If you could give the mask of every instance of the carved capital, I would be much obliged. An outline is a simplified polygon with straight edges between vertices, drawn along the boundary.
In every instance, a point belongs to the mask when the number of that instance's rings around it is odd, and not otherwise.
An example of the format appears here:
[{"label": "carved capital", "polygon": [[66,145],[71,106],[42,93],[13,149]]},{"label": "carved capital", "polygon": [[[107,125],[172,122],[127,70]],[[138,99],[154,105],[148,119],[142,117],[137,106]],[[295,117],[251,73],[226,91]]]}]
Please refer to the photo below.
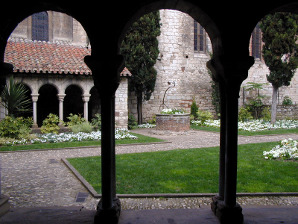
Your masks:
[{"label": "carved capital", "polygon": [[97,57],[90,55],[92,56],[85,56],[84,60],[88,67],[91,69],[94,82],[95,85],[100,93],[100,95],[113,95],[117,89],[119,85],[120,81],[120,72],[122,71],[123,67],[123,56],[119,55],[111,55],[104,57]]},{"label": "carved capital", "polygon": [[211,71],[213,80],[219,82],[219,81],[223,81],[227,82],[241,85],[242,82],[247,78],[249,69],[254,63],[254,58],[250,56],[234,58],[231,60],[223,55],[221,56],[212,57],[212,59],[207,62],[207,66]]},{"label": "carved capital", "polygon": [[65,94],[57,94],[59,101],[64,101],[65,96],[67,95]]},{"label": "carved capital", "polygon": [[89,102],[91,94],[82,94],[82,98],[83,102]]},{"label": "carved capital", "polygon": [[39,94],[31,94],[32,98],[33,103],[34,102],[37,102],[38,100]]}]

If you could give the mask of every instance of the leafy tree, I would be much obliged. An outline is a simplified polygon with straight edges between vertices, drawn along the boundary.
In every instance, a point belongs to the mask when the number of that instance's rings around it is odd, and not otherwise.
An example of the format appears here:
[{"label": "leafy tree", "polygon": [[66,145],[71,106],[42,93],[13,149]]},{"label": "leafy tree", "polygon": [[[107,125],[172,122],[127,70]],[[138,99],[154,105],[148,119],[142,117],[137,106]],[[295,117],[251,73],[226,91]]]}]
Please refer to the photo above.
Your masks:
[{"label": "leafy tree", "polygon": [[267,77],[267,79],[272,85],[273,89],[272,98],[271,119],[271,123],[275,123],[276,119],[277,96],[278,88],[282,86],[289,86],[298,64],[297,53],[297,37],[298,23],[297,25],[298,18],[298,14],[284,13],[273,13],[275,14],[270,14],[263,18],[260,24],[261,29],[263,34],[262,41],[264,42],[263,51],[263,55],[265,63],[269,67],[270,73]]},{"label": "leafy tree", "polygon": [[138,124],[142,124],[142,104],[143,100],[150,100],[151,95],[154,90],[157,72],[154,67],[157,58],[159,53],[157,36],[161,35],[160,34],[160,16],[158,11],[152,12],[141,17],[138,21],[134,22],[128,31],[122,43],[121,48],[121,53],[125,59],[125,65],[130,71],[133,75],[129,82],[129,90],[134,91],[137,97]]},{"label": "leafy tree", "polygon": [[29,99],[26,95],[28,91],[22,83],[18,83],[14,81],[13,77],[11,76],[8,84],[5,85],[3,90],[1,94],[1,100],[2,98],[1,105],[5,108],[6,108],[8,115],[11,116],[16,117],[18,113],[31,111],[31,99]]}]

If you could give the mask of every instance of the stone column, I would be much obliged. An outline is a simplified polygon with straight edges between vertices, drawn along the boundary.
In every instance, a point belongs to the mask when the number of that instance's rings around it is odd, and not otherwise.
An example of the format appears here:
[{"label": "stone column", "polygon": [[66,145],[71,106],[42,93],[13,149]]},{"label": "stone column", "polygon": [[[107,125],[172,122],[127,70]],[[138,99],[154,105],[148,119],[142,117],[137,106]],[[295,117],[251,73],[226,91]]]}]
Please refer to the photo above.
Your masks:
[{"label": "stone column", "polygon": [[[64,112],[63,107],[64,97],[65,99],[66,94],[57,94],[59,102],[59,118],[62,122],[64,118],[63,115]],[[59,126],[62,126],[62,123],[59,123]]]},{"label": "stone column", "polygon": [[241,83],[247,78],[248,70],[254,62],[253,57],[244,56],[243,58],[239,57],[233,61],[226,58],[230,57],[213,57],[208,63],[208,68],[212,71],[213,77],[215,80],[219,81],[220,85],[221,118],[220,149],[219,188],[219,195],[214,197],[212,200],[211,208],[215,214],[219,219],[221,223],[243,223],[242,207],[236,202],[237,170],[238,135],[238,100]]},{"label": "stone column", "polygon": [[[97,207],[97,211],[94,220],[94,224],[101,223],[117,224],[119,219],[121,208],[120,200],[116,196],[116,180],[115,157],[115,93],[120,81],[120,75],[119,68],[123,61],[123,57],[115,54],[111,54],[112,50],[108,52],[109,56],[103,54],[103,57],[97,58],[93,56],[85,56],[85,62],[92,71],[92,76],[94,80],[94,83],[98,90],[101,101],[101,116],[102,120],[101,133],[102,133],[101,140],[101,179],[102,197]],[[117,46],[115,43],[107,46]]]},{"label": "stone column", "polygon": [[88,103],[90,99],[91,94],[83,94],[82,97],[82,99],[84,103],[84,118],[87,122],[88,120]]},{"label": "stone column", "polygon": [[37,103],[39,95],[40,94],[33,94],[32,92],[31,97],[32,95],[33,109],[33,123],[32,128],[36,128],[38,127],[37,122]]}]

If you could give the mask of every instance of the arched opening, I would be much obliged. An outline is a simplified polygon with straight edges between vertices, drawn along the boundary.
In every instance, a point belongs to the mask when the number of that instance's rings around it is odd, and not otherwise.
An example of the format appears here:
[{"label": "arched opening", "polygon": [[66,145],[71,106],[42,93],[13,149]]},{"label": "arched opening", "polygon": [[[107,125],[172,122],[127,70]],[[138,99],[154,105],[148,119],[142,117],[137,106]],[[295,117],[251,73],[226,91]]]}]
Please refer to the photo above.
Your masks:
[{"label": "arched opening", "polygon": [[[255,119],[261,119],[270,120],[273,101],[276,106],[276,119],[296,119],[297,117],[294,111],[296,110],[295,106],[298,102],[298,98],[296,93],[298,70],[294,72],[292,77],[288,77],[288,75],[281,75],[285,68],[279,70],[281,72],[274,71],[277,75],[270,75],[270,69],[277,69],[287,64],[289,65],[289,56],[294,56],[293,46],[297,40],[297,33],[293,35],[293,25],[291,21],[297,21],[297,14],[285,12],[274,12],[263,17],[256,25],[251,34],[249,45],[249,54],[255,58],[255,63],[249,70],[247,79],[243,82],[240,95],[240,105],[244,107],[252,107],[250,111]],[[274,89],[272,83],[273,82],[272,78],[274,76],[274,80],[278,81],[281,84],[273,97]],[[268,80],[268,75],[271,76],[271,81]],[[293,105],[292,109],[289,104]],[[289,29],[286,27],[292,27]],[[290,51],[290,53],[285,53]]]},{"label": "arched opening", "polygon": [[59,113],[59,103],[57,95],[58,93],[57,89],[54,85],[50,84],[44,84],[39,90],[39,95],[37,103],[37,122],[38,126],[41,126],[42,125],[42,121],[51,113],[58,115]]},{"label": "arched opening", "polygon": [[33,116],[33,112],[32,110],[33,105],[31,93],[32,93],[31,88],[27,85],[23,83],[22,82],[22,86],[23,84],[26,90],[26,99],[29,99],[30,100],[30,104],[28,108],[32,109],[29,111],[24,112],[20,112],[18,115],[18,116],[28,118],[28,117],[32,117]]},{"label": "arched opening", "polygon": [[64,99],[64,121],[67,121],[67,117],[68,117],[70,113],[75,114],[81,114],[83,117],[84,107],[84,106],[82,98],[82,90],[79,86],[75,85],[71,85],[66,88],[65,93],[66,95]]},{"label": "arched opening", "polygon": [[[212,98],[212,90],[210,82],[212,82],[211,74],[207,68],[206,63],[210,60],[213,49],[210,37],[204,27],[189,15],[177,10],[171,10],[163,9],[159,11],[160,17],[160,35],[157,37],[158,43],[159,54],[154,67],[157,73],[155,87],[150,99],[143,100],[143,123],[153,119],[156,113],[160,113],[164,102],[166,108],[177,108],[182,109],[189,113],[192,102],[194,99],[201,110],[210,110],[214,116],[220,112],[214,109]],[[133,115],[137,118],[136,96],[136,92],[129,91],[129,113]],[[132,71],[133,76],[129,79],[132,81],[138,77],[138,71]],[[171,87],[167,92],[164,97],[165,91]]]},{"label": "arched opening", "polygon": [[90,99],[88,106],[88,116],[89,120],[90,120],[95,117],[95,114],[100,114],[101,112],[101,104],[98,91],[97,90],[95,86],[91,88],[90,93],[91,94]]}]

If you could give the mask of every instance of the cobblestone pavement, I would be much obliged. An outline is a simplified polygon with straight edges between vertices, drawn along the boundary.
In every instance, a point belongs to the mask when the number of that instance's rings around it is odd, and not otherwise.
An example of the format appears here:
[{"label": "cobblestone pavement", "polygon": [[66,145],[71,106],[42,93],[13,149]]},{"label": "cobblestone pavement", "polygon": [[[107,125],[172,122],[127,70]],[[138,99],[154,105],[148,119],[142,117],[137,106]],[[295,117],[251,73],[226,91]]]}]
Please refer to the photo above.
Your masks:
[{"label": "cobblestone pavement", "polygon": [[[81,206],[91,210],[96,207],[98,200],[89,195],[85,202],[75,202],[79,192],[88,193],[84,187],[69,170],[61,160],[61,158],[82,157],[100,155],[100,148],[78,148],[73,149],[35,151],[3,153],[0,154],[2,169],[2,193],[10,197],[11,206],[16,208],[21,207],[67,206]],[[192,130],[184,133],[177,133],[159,132],[152,129],[141,129],[134,131],[139,133],[163,139],[170,143],[161,144],[133,145],[117,146],[116,154],[125,153],[156,151],[217,146],[219,145],[219,133]],[[210,203],[210,197],[201,197],[197,198],[175,198],[167,199],[163,198],[141,199],[132,199],[134,198],[121,199],[123,209],[152,209],[160,208],[164,209],[171,208],[198,208]],[[298,197],[241,197],[237,199],[241,205],[275,205],[298,206]],[[289,138],[298,139],[298,135],[294,134],[288,134],[286,135],[252,136],[249,137],[239,136],[239,144],[258,142],[262,142],[279,141],[285,138]]]}]

